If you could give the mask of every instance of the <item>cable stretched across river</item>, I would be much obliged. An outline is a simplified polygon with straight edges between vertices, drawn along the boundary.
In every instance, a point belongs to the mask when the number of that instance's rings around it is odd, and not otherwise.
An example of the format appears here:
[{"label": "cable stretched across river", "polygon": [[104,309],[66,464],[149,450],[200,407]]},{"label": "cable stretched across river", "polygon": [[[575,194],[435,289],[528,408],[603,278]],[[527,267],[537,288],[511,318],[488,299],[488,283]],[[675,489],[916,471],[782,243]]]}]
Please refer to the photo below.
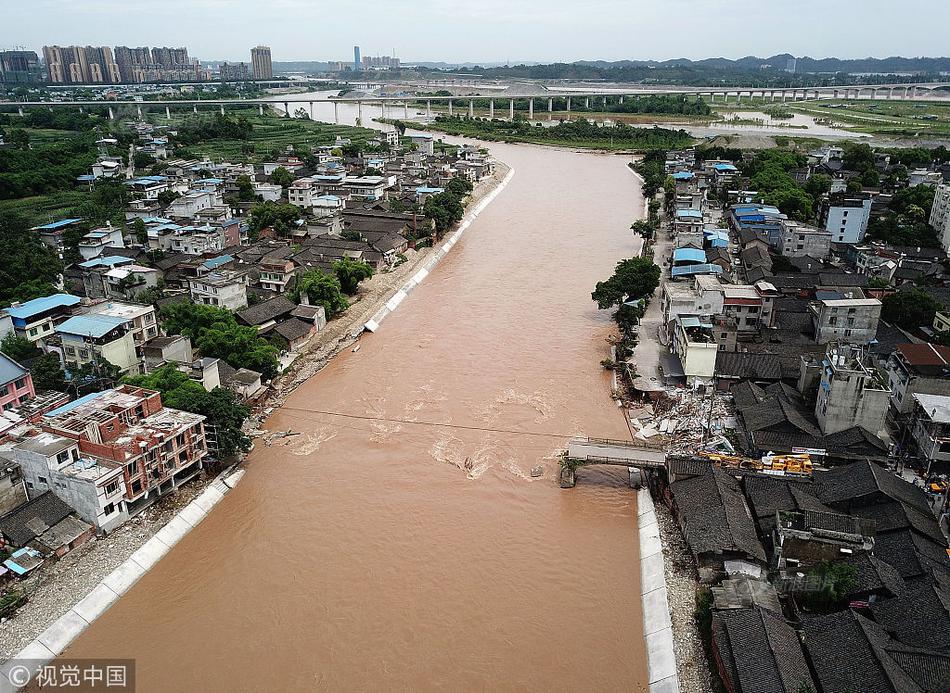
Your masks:
[{"label": "cable stretched across river", "polygon": [[379,416],[353,414],[335,411],[331,411],[288,406],[281,406],[278,412],[298,412],[331,416],[360,420],[434,427],[444,427],[463,430],[497,433],[526,436],[564,439],[574,437],[581,434],[573,433],[563,433],[543,432],[507,429],[442,422],[425,421]]}]

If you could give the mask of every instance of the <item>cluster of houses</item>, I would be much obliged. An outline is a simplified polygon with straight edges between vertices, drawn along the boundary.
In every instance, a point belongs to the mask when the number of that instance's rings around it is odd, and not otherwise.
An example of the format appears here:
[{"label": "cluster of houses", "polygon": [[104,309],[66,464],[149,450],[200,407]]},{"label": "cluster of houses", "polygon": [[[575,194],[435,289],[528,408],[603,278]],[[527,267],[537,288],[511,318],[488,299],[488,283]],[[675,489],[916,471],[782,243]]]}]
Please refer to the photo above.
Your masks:
[{"label": "cluster of houses", "polygon": [[[808,172],[834,173],[833,191],[824,202],[818,227],[793,221],[776,208],[756,201],[735,165],[725,161],[696,162],[692,151],[671,153],[666,169],[676,182],[668,226],[672,242],[662,287],[662,335],[671,355],[668,380],[712,393],[731,404],[729,454],[751,459],[808,455],[814,464],[787,474],[728,464],[716,456],[672,458],[666,479],[654,479],[654,491],[673,511],[695,561],[700,580],[712,589],[711,635],[716,666],[728,691],[950,691],[950,558],[946,539],[950,462],[950,348],[933,339],[950,327],[946,314],[912,332],[882,321],[882,297],[918,285],[943,303],[944,251],[865,242],[869,219],[883,210],[872,194],[846,194],[839,150],[830,146],[813,154]],[[913,176],[909,184],[940,182],[936,197],[947,194],[940,171]],[[722,207],[709,204],[711,190]]]},{"label": "cluster of houses", "polygon": [[[332,272],[333,262],[349,257],[384,272],[399,263],[401,254],[432,235],[434,226],[421,212],[426,199],[443,191],[451,179],[462,176],[474,183],[493,173],[494,163],[483,151],[468,146],[438,154],[429,135],[401,141],[395,132],[381,135],[373,153],[344,157],[339,150],[349,142],[314,148],[305,162],[292,151],[260,166],[171,159],[172,147],[147,124],[132,124],[139,132],[139,148],[164,161],[160,175],[137,176],[106,153],[115,141],[101,141],[102,153],[88,180],[115,175],[129,189],[125,228],[109,225],[89,230],[82,219],[66,218],[35,227],[38,237],[64,258],[81,257],[65,269],[59,292],[0,309],[0,336],[17,335],[47,357],[55,354],[69,379],[79,372],[96,382],[99,366],[108,365],[110,385],[115,376],[148,374],[170,365],[209,391],[219,387],[232,390],[239,400],[253,403],[267,391],[261,374],[198,353],[187,336],[165,333],[160,318],[162,307],[184,302],[215,306],[233,313],[236,320],[287,353],[299,351],[327,324],[326,310],[293,291],[300,276],[316,269]],[[200,473],[207,459],[215,455],[215,435],[203,416],[165,407],[158,392],[127,385],[108,387],[73,400],[63,392],[37,392],[29,368],[0,353],[0,549],[8,556],[0,568],[0,578],[22,577],[100,533],[109,532]],[[252,235],[247,222],[249,208],[265,200],[299,207],[298,220],[286,229],[264,228]],[[289,187],[268,180],[279,167],[292,173]],[[242,202],[237,192],[246,184],[249,177],[257,199]]]}]

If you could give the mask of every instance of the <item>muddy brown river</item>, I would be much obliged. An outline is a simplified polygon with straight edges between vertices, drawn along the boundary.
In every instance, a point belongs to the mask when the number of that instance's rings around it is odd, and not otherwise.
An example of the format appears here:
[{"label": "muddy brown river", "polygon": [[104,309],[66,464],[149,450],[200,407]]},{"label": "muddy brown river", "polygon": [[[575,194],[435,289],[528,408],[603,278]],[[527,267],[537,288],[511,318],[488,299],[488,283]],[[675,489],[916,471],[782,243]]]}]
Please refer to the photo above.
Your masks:
[{"label": "muddy brown river", "polygon": [[[450,254],[375,334],[364,335],[358,353],[347,350],[292,395],[266,426],[302,432],[266,447],[260,440],[248,460],[246,477],[209,516],[65,653],[66,657],[135,657],[139,691],[481,691],[646,691],[646,666],[642,635],[635,497],[621,468],[581,470],[575,490],[560,490],[554,453],[573,434],[619,437],[628,435],[622,415],[610,399],[610,379],[598,362],[608,355],[609,318],[589,299],[593,285],[640,245],[628,228],[644,206],[625,157],[495,144],[492,152],[516,171],[509,185],[477,219]],[[540,463],[543,477],[532,478],[529,471]]]}]

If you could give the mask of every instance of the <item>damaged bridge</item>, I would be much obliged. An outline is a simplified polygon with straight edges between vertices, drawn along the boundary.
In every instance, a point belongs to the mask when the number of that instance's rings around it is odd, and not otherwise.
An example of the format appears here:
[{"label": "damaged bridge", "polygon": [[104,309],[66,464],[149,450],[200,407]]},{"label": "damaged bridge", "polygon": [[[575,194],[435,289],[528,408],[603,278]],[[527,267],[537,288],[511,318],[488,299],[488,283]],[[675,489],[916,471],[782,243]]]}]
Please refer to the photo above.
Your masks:
[{"label": "damaged bridge", "polygon": [[651,470],[664,469],[666,465],[666,454],[663,448],[649,443],[600,438],[575,437],[569,442],[568,449],[561,466],[560,484],[562,488],[573,488],[576,483],[576,469],[581,466],[596,465],[608,465]]}]

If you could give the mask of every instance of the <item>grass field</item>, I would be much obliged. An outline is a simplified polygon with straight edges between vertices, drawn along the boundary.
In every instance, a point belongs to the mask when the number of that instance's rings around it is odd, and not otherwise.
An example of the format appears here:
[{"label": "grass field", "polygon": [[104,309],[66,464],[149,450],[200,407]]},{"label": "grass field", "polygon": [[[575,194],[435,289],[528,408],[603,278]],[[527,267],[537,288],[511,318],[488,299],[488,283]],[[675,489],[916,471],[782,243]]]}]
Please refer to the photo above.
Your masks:
[{"label": "grass field", "polygon": [[[217,160],[244,161],[259,163],[267,159],[276,151],[283,152],[290,144],[300,151],[307,151],[313,145],[332,145],[338,136],[351,139],[354,143],[362,143],[377,136],[378,132],[372,129],[323,123],[299,118],[283,118],[272,116],[258,116],[256,108],[243,111],[228,111],[228,117],[244,116],[252,125],[253,130],[248,140],[213,140],[186,147],[190,152]],[[188,119],[195,118],[193,114],[172,114],[172,120],[167,120],[162,112],[149,114],[149,119],[156,124],[180,125]],[[253,153],[245,154],[245,149],[253,146]]]},{"label": "grass field", "polygon": [[11,200],[0,200],[0,213],[9,212],[16,212],[26,217],[32,225],[40,225],[69,216],[75,208],[88,198],[85,189],[72,190],[57,192],[52,194]]}]

